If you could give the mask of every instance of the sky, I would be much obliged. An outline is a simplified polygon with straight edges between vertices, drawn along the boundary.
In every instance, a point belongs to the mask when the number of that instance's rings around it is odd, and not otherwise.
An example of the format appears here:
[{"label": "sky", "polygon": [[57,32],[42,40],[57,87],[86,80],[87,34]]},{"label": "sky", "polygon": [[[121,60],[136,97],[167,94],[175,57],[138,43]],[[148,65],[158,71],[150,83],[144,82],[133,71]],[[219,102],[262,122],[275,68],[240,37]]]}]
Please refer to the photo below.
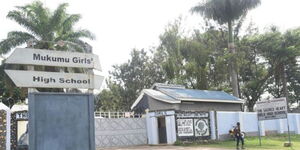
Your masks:
[{"label": "sky", "polygon": [[[159,35],[163,33],[167,24],[172,22],[180,16],[183,18],[183,25],[189,30],[200,28],[202,19],[200,15],[193,15],[189,12],[190,8],[202,0],[83,0],[41,0],[46,6],[53,10],[61,3],[65,2],[69,3],[68,12],[81,14],[82,18],[76,26],[77,29],[87,29],[95,34],[96,40],[88,42],[93,46],[93,52],[99,56],[103,71],[101,74],[107,76],[109,70],[112,70],[112,65],[124,63],[130,58],[130,51],[134,48],[141,49],[143,48],[148,49],[159,44]],[[248,13],[246,22],[243,24],[247,25],[252,20],[262,31],[267,27],[271,25],[277,25],[282,31],[300,26],[300,21],[299,17],[300,11],[298,8],[300,5],[300,0],[262,0],[262,4]],[[15,30],[25,30],[16,23],[6,18],[8,11],[13,10],[15,6],[20,6],[32,2],[32,0],[0,0],[0,40],[5,39],[8,32]]]}]

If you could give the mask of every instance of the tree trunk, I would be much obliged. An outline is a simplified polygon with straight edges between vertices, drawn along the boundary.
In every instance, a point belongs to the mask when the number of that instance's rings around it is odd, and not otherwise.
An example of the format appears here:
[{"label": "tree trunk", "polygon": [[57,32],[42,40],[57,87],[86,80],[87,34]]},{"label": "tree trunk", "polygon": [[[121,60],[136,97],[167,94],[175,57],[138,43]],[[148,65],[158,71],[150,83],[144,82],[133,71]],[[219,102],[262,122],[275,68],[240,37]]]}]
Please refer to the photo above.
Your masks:
[{"label": "tree trunk", "polygon": [[[231,80],[231,84],[233,92],[233,95],[237,97],[241,97],[239,96],[238,87],[237,72],[236,63],[236,59],[233,57],[231,57],[231,59],[229,63],[229,72]],[[236,54],[234,42],[233,36],[232,23],[231,21],[228,21],[228,49],[230,54]]]},{"label": "tree trunk", "polygon": [[289,107],[288,93],[287,84],[287,78],[286,80],[287,77],[285,69],[285,67],[286,66],[282,65],[282,77],[283,77],[282,81],[283,87],[284,97],[286,97],[287,108],[288,112],[290,110]]},{"label": "tree trunk", "polygon": [[254,112],[254,107],[253,109],[254,105],[255,104],[250,103],[249,105],[248,103],[248,111],[250,112]]}]

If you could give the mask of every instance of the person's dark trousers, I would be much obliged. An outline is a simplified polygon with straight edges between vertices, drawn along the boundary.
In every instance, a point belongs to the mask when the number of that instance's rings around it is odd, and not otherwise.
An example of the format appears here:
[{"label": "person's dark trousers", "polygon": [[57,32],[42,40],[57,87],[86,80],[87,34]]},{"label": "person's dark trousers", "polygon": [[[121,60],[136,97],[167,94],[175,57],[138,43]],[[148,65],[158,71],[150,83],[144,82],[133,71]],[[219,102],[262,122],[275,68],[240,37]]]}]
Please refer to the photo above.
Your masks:
[{"label": "person's dark trousers", "polygon": [[242,143],[242,149],[244,146],[244,140],[242,136],[235,135],[237,136],[235,136],[236,138],[236,143],[237,141],[236,146],[238,149],[239,145],[240,140]]}]

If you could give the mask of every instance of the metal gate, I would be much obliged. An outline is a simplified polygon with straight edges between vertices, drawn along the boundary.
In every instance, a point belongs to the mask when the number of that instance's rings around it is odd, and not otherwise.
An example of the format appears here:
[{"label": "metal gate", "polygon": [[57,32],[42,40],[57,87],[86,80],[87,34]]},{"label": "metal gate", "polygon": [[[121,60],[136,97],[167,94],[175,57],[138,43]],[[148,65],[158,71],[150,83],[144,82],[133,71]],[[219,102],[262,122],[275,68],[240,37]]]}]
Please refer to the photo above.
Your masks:
[{"label": "metal gate", "polygon": [[94,120],[93,107],[94,99],[92,94],[78,94],[56,93],[29,93],[29,149],[32,150],[95,150],[94,144],[95,140],[94,134]]}]

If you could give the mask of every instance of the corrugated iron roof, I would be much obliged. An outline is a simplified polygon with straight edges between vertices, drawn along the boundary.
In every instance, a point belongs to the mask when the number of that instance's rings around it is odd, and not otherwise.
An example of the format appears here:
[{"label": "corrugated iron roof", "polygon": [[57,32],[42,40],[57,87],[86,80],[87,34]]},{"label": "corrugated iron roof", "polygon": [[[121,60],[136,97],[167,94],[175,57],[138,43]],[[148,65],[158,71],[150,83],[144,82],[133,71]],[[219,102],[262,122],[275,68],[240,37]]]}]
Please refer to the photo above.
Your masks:
[{"label": "corrugated iron roof", "polygon": [[240,101],[240,99],[222,91],[217,91],[199,90],[189,89],[163,88],[158,88],[158,90],[174,98],[182,100],[185,99],[202,99],[219,100],[227,100]]},{"label": "corrugated iron roof", "polygon": [[172,102],[172,101],[176,102],[174,101],[179,101],[180,103],[180,101],[173,98],[172,97],[165,94],[159,91],[151,89],[145,89],[144,92],[150,96],[156,99],[168,101]]}]

